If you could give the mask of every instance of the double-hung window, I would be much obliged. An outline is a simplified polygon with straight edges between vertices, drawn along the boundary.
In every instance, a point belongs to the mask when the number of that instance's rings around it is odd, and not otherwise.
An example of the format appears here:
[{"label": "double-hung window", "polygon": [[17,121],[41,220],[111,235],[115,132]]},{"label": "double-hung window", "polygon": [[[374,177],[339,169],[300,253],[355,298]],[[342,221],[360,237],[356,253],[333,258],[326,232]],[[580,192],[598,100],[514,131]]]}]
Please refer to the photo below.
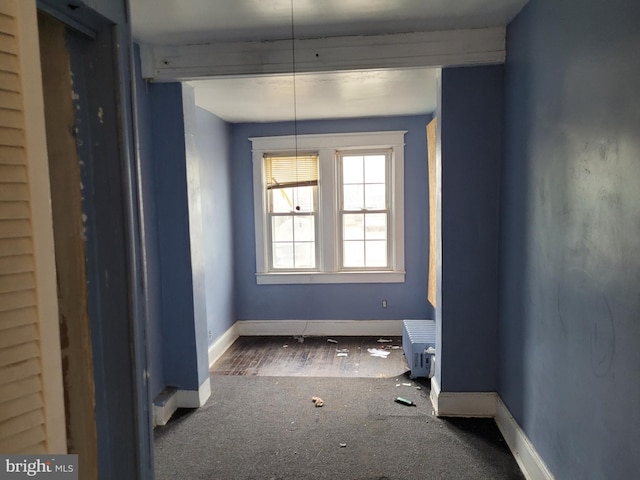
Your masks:
[{"label": "double-hung window", "polygon": [[270,271],[291,271],[314,270],[317,264],[317,247],[316,228],[318,208],[317,204],[318,176],[318,154],[289,155],[266,154],[264,158],[265,176],[265,184],[267,199],[268,221],[269,267]]},{"label": "double-hung window", "polygon": [[389,187],[388,167],[392,151],[374,151],[338,152],[340,205],[341,263],[342,269],[381,269],[385,270],[389,268],[389,220],[391,216],[388,197]]},{"label": "double-hung window", "polygon": [[250,138],[253,148],[254,203],[256,242],[256,275],[258,284],[300,283],[383,283],[404,281],[404,131],[395,131]]}]

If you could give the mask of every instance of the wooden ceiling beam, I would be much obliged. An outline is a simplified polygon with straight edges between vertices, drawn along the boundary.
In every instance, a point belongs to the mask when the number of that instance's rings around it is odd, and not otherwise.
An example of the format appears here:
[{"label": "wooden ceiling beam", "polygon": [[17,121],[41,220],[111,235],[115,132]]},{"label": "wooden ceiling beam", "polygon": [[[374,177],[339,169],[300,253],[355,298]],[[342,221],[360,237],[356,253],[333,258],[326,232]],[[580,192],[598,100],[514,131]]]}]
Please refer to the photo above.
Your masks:
[{"label": "wooden ceiling beam", "polygon": [[248,76],[290,74],[294,71],[293,59],[295,51],[295,73],[365,70],[498,64],[505,62],[505,27],[492,28],[359,36],[345,36],[307,39],[200,44],[194,45],[142,45],[143,77],[155,81],[183,81],[214,77]]}]

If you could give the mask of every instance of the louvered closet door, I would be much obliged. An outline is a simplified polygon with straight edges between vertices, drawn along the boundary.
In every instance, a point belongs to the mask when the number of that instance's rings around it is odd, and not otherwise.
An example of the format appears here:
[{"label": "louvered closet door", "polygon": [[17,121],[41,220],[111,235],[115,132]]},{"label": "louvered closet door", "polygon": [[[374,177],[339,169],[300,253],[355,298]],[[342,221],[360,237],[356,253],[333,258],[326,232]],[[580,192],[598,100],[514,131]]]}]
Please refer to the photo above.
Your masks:
[{"label": "louvered closet door", "polygon": [[57,307],[47,158],[38,45],[35,0],[0,0],[0,453],[64,453],[66,449]]}]

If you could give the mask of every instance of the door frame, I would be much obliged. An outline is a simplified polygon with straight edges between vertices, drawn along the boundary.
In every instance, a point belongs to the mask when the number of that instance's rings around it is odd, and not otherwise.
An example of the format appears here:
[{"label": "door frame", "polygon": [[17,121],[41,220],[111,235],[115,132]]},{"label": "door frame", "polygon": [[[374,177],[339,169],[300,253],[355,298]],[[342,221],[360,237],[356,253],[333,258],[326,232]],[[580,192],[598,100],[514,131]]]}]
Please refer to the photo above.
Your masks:
[{"label": "door frame", "polygon": [[[90,146],[79,147],[80,161],[85,164],[83,177],[85,200],[83,209],[92,210],[92,202],[100,202],[93,211],[87,211],[87,254],[88,302],[92,333],[98,440],[99,478],[153,479],[153,442],[150,392],[147,375],[148,369],[146,295],[143,267],[144,247],[140,218],[141,214],[137,158],[134,152],[135,137],[133,105],[134,97],[132,75],[133,45],[130,28],[128,0],[94,0],[91,7],[81,0],[37,0],[37,9],[52,16],[86,39],[86,50],[80,52],[70,43],[70,55],[77,63],[92,57],[104,74],[93,76],[84,83],[88,87],[77,95],[87,98],[90,106],[111,105],[114,115],[87,115],[83,118],[86,137],[92,141]],[[126,285],[120,286],[118,298],[124,300],[124,318],[115,318],[113,306],[105,292],[110,290],[109,275],[112,279],[121,278]],[[114,225],[122,229],[111,244],[100,238],[111,233]],[[106,199],[115,194],[118,208],[107,208]],[[91,176],[91,167],[104,168],[94,173],[100,177]]]}]

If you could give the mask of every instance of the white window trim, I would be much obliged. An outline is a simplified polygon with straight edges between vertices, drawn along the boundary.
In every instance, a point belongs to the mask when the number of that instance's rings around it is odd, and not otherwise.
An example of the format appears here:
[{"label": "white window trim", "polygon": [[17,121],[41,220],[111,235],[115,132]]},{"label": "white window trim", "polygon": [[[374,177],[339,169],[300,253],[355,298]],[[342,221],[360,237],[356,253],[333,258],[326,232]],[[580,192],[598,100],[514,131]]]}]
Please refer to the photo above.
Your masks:
[{"label": "white window trim", "polygon": [[[336,161],[338,176],[338,180],[336,183],[338,189],[337,193],[338,197],[337,224],[341,227],[343,219],[343,180],[342,173],[343,163],[343,157],[348,156],[354,153],[358,155],[368,155],[372,154],[385,156],[385,185],[387,185],[385,193],[385,208],[378,210],[388,216],[387,219],[388,238],[393,238],[393,225],[389,224],[389,219],[393,219],[394,214],[391,199],[394,187],[391,181],[391,166],[393,155],[393,149],[383,148],[384,149],[349,150],[341,149],[336,152]],[[344,264],[343,252],[344,242],[343,232],[338,227],[338,248],[339,252],[340,271],[376,271],[376,269],[371,267],[355,268],[345,267]],[[394,241],[387,241],[387,266],[378,269],[378,271],[386,271],[393,270],[392,258]]]},{"label": "white window trim", "polygon": [[[408,131],[371,132],[254,137],[249,139],[252,143],[256,261],[256,279],[258,284],[378,283],[403,283],[405,279],[404,232],[404,136]],[[339,236],[337,221],[334,214],[337,210],[338,195],[337,190],[336,151],[373,149],[392,148],[390,184],[392,191],[390,201],[393,214],[389,234],[393,241],[390,260],[391,268],[380,271],[340,271],[337,247]],[[284,272],[268,271],[268,232],[264,221],[267,210],[266,192],[264,188],[263,157],[265,153],[280,152],[294,152],[301,151],[318,151],[320,184],[330,184],[333,188],[320,187],[318,192],[319,198],[318,222],[321,226],[318,237],[319,253],[318,271]],[[329,214],[333,218],[327,219],[323,217]],[[325,246],[334,245],[333,249]]]}]

